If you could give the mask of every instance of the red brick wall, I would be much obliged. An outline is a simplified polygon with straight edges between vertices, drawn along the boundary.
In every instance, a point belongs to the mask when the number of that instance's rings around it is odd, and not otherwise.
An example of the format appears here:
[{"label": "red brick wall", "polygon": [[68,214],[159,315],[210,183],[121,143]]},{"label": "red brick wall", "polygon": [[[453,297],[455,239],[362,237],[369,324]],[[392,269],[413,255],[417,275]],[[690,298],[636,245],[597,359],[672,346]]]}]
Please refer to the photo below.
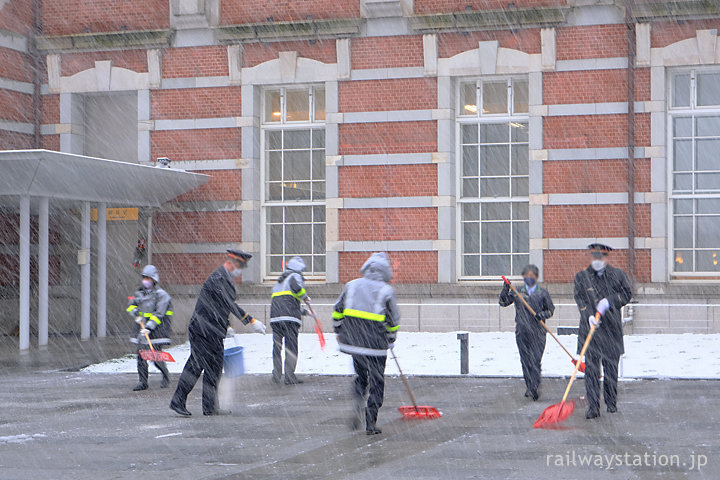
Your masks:
[{"label": "red brick wall", "polygon": [[[543,192],[548,194],[557,193],[586,193],[627,192],[627,160],[617,160],[590,160],[548,161],[543,163]],[[635,173],[635,190],[639,192],[649,192],[651,188],[651,164],[649,159],[635,159],[634,163]]]},{"label": "red brick wall", "polygon": [[437,208],[389,208],[385,209],[343,209],[339,211],[339,240],[358,241],[420,240],[430,240],[437,239],[438,235]]},{"label": "red brick wall", "polygon": [[33,15],[32,0],[15,0],[6,2],[0,9],[0,29],[6,30],[22,34],[27,34],[32,27],[33,19]]},{"label": "red brick wall", "polygon": [[33,148],[34,136],[25,134],[8,131],[4,130],[0,130],[0,145],[2,145],[2,149],[12,150],[13,149],[29,149]]},{"label": "red brick wall", "polygon": [[160,212],[153,219],[153,240],[158,243],[237,242],[241,242],[241,212],[222,212],[211,211],[207,212]]},{"label": "red brick wall", "polygon": [[339,186],[339,197],[344,198],[389,197],[418,196],[434,196],[438,194],[437,171],[437,164],[420,164],[416,165],[390,165],[368,166],[343,166],[338,168]]},{"label": "red brick wall", "polygon": [[[627,102],[627,70],[596,70],[589,71],[547,72],[543,73],[543,104],[557,104]],[[635,70],[635,101],[650,101],[650,70],[645,68]]]},{"label": "red brick wall", "polygon": [[[0,254],[0,286],[4,287],[11,286],[19,286],[19,254]],[[49,285],[56,285],[60,284],[61,272],[61,264],[60,257],[56,255],[49,255],[48,260]],[[30,280],[31,284],[37,284],[38,280],[38,267],[36,257],[31,256],[30,261]]]},{"label": "red brick wall", "polygon": [[556,44],[557,60],[621,57],[627,57],[627,30],[624,24],[602,25],[556,28]]},{"label": "red brick wall", "polygon": [[33,108],[32,95],[22,93],[10,90],[0,89],[0,119],[5,120],[24,123],[33,123]]},{"label": "red brick wall", "polygon": [[[19,214],[14,214],[2,213],[0,216],[0,244],[5,245],[17,245],[19,242],[19,232],[20,218]],[[48,238],[49,245],[60,243],[60,230],[56,220],[52,216],[49,217]],[[30,227],[30,240],[31,244],[38,244],[38,217],[31,214]]]},{"label": "red brick wall", "polygon": [[161,279],[165,285],[201,285],[212,272],[224,263],[227,255],[220,253],[198,254],[165,254],[153,253],[153,263],[158,269],[162,276]]},{"label": "red brick wall", "polygon": [[124,0],[120,2],[113,0],[44,0],[42,4],[42,14],[43,34],[48,35],[63,35],[90,32],[111,32],[125,30],[136,30],[163,29],[169,27],[169,0]]},{"label": "red brick wall", "polygon": [[41,121],[42,124],[55,124],[60,122],[60,95],[43,95],[41,98],[41,108],[42,112]]},{"label": "red brick wall", "polygon": [[360,0],[317,0],[310,2],[305,1],[279,0],[233,1],[225,0],[220,3],[221,24],[228,25],[266,22],[269,17],[276,21],[305,20],[309,15],[314,19],[360,17]]},{"label": "red brick wall", "polygon": [[651,28],[651,46],[654,48],[662,48],[679,41],[691,38],[696,38],[696,30],[715,29],[720,29],[720,19],[709,19],[705,20],[686,20],[680,23],[676,21],[654,22]]},{"label": "red brick wall", "polygon": [[460,33],[442,33],[438,34],[438,54],[439,58],[448,58],[460,53],[470,50],[477,49],[479,41],[488,41],[497,40],[500,47],[518,50],[531,54],[537,54],[541,53],[540,29],[526,29],[528,30],[511,31],[507,30],[479,31]]},{"label": "red brick wall", "polygon": [[360,112],[398,110],[416,110],[437,108],[437,82],[435,78],[417,78],[413,79],[404,79],[349,81],[339,83],[339,112]]},{"label": "red brick wall", "polygon": [[145,50],[125,50],[121,51],[90,52],[76,53],[64,53],[61,57],[61,74],[64,76],[70,76],[88,69],[95,68],[95,61],[112,61],[112,66],[128,69],[136,72],[143,73],[148,72],[147,58],[147,54]]},{"label": "red brick wall", "polygon": [[33,82],[31,64],[28,56],[20,52],[6,48],[0,47],[0,78],[8,79],[25,82]]},{"label": "red brick wall", "polygon": [[513,4],[518,8],[544,7],[551,6],[566,6],[567,0],[463,0],[414,0],[414,14],[421,14],[459,12],[466,11],[466,7],[469,6],[474,10],[486,10],[491,9],[496,10],[508,8],[509,3]]},{"label": "red brick wall", "polygon": [[352,38],[351,43],[351,60],[353,69],[385,68],[396,67],[419,67],[424,65],[422,35],[414,35],[412,36],[378,37],[360,38]]},{"label": "red brick wall", "polygon": [[162,59],[162,64],[163,78],[178,78],[195,77],[218,76],[229,76],[227,48],[223,46],[204,46],[202,47],[172,48],[164,51]]},{"label": "red brick wall", "polygon": [[241,86],[228,87],[162,90],[151,90],[151,119],[160,119],[208,118],[241,116]]},{"label": "red brick wall", "polygon": [[[438,269],[437,251],[406,251],[398,252],[388,252],[394,275],[391,283],[400,284],[420,284],[437,283]],[[361,276],[360,268],[371,254],[367,252],[339,252],[339,281],[344,283]]]},{"label": "red brick wall", "polygon": [[222,170],[200,171],[194,171],[191,173],[209,175],[210,177],[207,183],[180,196],[175,199],[177,201],[203,201],[224,200],[237,201],[241,200],[242,172],[239,170]]},{"label": "red brick wall", "polygon": [[48,150],[56,151],[60,151],[60,135],[43,135],[41,138],[41,146],[40,148]]},{"label": "red brick wall", "polygon": [[297,51],[299,57],[309,58],[315,60],[325,63],[336,63],[337,59],[335,40],[319,40],[314,43],[305,40],[303,41],[294,41],[263,43],[252,43],[244,45],[243,56],[243,67],[252,67],[258,65],[267,61],[279,58],[279,52],[284,51]]},{"label": "red brick wall", "polygon": [[[544,281],[550,283],[568,283],[572,282],[577,272],[588,267],[591,261],[586,250],[547,250],[543,251],[544,266],[543,270],[544,276]],[[635,264],[636,280],[640,282],[649,282],[651,277],[651,257],[650,250],[644,249],[636,249],[636,257]],[[614,250],[609,258],[609,263],[628,272],[628,250]]]},{"label": "red brick wall", "polygon": [[175,161],[189,160],[229,159],[241,157],[241,133],[240,128],[230,128],[226,129],[207,129],[185,130],[151,131],[151,158],[168,157]]},{"label": "red brick wall", "polygon": [[[627,147],[627,114],[609,114],[607,115],[587,115],[547,117],[543,119],[543,126],[544,148],[548,149]],[[635,140],[636,146],[650,146],[650,114],[635,114]]]},{"label": "red brick wall", "polygon": [[[616,205],[551,205],[543,207],[543,234],[544,238],[624,237],[628,236],[627,221],[627,205],[618,204]],[[635,206],[635,234],[639,237],[650,237],[650,204],[640,204]]]},{"label": "red brick wall", "polygon": [[367,154],[429,152],[437,152],[437,125],[435,121],[420,121],[414,122],[363,123],[359,124],[339,124],[339,150],[341,155],[358,154]]}]

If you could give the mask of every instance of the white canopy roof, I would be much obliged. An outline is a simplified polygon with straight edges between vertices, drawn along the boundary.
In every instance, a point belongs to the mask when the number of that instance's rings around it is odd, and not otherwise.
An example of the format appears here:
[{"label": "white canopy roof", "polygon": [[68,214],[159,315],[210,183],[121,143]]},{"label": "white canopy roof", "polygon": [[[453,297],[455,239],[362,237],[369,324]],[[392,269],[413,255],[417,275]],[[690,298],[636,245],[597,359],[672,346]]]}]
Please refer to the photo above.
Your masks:
[{"label": "white canopy roof", "polygon": [[207,182],[207,176],[170,168],[163,168],[46,150],[9,150],[0,152],[0,197],[28,195],[32,197],[48,197],[52,199],[75,201],[104,202],[110,205],[127,206],[152,206],[157,207],[170,200]]}]

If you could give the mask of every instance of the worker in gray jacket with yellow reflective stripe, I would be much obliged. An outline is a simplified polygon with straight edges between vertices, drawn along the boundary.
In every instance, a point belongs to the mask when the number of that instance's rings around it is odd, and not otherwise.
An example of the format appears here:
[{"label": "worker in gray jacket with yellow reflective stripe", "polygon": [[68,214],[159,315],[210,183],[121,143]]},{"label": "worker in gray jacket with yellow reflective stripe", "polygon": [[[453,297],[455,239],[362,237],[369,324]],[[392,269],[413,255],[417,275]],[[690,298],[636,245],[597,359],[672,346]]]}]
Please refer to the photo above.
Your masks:
[{"label": "worker in gray jacket with yellow reflective stripe", "polygon": [[278,279],[273,289],[270,312],[270,322],[273,332],[273,381],[279,385],[283,374],[282,357],[283,338],[285,343],[285,373],[284,384],[289,385],[304,383],[295,376],[298,354],[298,335],[301,324],[301,318],[306,312],[302,305],[302,301],[309,301],[304,284],[304,278],[302,273],[306,266],[302,258],[295,256],[287,262],[286,269]]},{"label": "worker in gray jacket with yellow reflective stripe", "polygon": [[[389,284],[392,277],[392,269],[387,255],[383,252],[372,254],[361,268],[362,277],[347,283],[335,305],[333,314],[334,326],[340,351],[352,355],[354,368],[357,375],[354,381],[355,408],[352,426],[357,429],[361,427],[363,410],[365,415],[366,431],[368,435],[378,434],[382,432],[376,425],[378,412],[383,403],[384,391],[384,374],[388,348],[393,348],[399,326],[399,312],[393,288]],[[369,394],[366,406],[363,399],[369,388]]]},{"label": "worker in gray jacket with yellow reflective stripe", "polygon": [[[140,288],[129,299],[129,305],[126,310],[131,315],[136,318],[134,333],[130,341],[138,346],[137,365],[139,382],[134,391],[146,390],[148,386],[148,363],[139,355],[139,350],[149,348],[145,334],[147,333],[151,340],[155,350],[160,350],[171,343],[171,337],[172,300],[169,294],[158,286],[159,280],[159,275],[156,267],[152,265],[147,265],[143,268]],[[169,374],[165,362],[153,362],[162,374],[161,388],[166,388],[169,384]]]}]

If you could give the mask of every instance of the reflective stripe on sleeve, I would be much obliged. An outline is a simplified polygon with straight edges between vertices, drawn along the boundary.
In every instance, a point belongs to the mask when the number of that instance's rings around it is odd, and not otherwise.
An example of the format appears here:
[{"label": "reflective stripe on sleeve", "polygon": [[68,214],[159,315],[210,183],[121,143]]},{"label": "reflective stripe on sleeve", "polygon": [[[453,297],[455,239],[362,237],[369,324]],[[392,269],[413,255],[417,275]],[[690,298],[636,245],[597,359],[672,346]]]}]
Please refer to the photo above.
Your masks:
[{"label": "reflective stripe on sleeve", "polygon": [[339,320],[344,318],[344,314],[340,312],[334,311],[332,313],[332,318],[336,320]]},{"label": "reflective stripe on sleeve", "polygon": [[157,324],[159,325],[162,323],[161,320],[157,319],[159,318],[153,314],[149,313],[146,313],[144,314],[145,318],[148,318],[153,321]]},{"label": "reflective stripe on sleeve", "polygon": [[129,313],[138,308],[137,305],[131,305],[127,307],[126,312],[128,312]]}]

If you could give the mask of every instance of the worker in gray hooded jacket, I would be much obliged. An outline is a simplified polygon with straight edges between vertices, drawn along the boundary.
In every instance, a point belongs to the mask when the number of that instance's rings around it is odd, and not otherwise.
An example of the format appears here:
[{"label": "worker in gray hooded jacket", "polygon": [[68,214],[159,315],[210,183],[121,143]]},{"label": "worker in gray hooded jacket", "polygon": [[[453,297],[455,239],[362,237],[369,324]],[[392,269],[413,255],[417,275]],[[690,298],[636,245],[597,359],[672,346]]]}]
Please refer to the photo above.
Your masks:
[{"label": "worker in gray hooded jacket", "polygon": [[[156,350],[160,350],[171,343],[171,337],[172,300],[169,294],[158,286],[159,276],[157,268],[152,265],[147,265],[143,268],[141,279],[141,285],[132,297],[128,297],[129,303],[126,311],[136,319],[134,333],[130,340],[138,346],[137,365],[139,382],[134,391],[146,390],[148,386],[148,362],[141,358],[139,350],[149,348],[146,333]],[[166,388],[169,383],[169,374],[165,362],[153,362],[162,374],[161,388]]]},{"label": "worker in gray hooded jacket", "polygon": [[289,385],[304,383],[294,375],[298,357],[298,333],[302,323],[301,317],[307,313],[301,302],[310,300],[306,292],[302,273],[306,266],[301,257],[295,256],[287,262],[286,269],[278,279],[273,289],[271,300],[270,317],[270,322],[273,332],[273,381],[279,384],[283,373],[282,356],[283,338],[285,343],[285,373],[284,384]]},{"label": "worker in gray hooded jacket", "polygon": [[[393,288],[389,284],[392,277],[392,269],[387,255],[383,252],[372,254],[361,268],[363,277],[347,283],[334,308],[333,316],[339,347],[342,352],[352,355],[354,368],[357,375],[354,381],[355,415],[352,424],[354,428],[360,428],[364,408],[367,435],[372,435],[382,433],[376,426],[378,412],[383,403],[384,391],[384,373],[388,348],[393,348],[399,326],[399,312]],[[364,397],[369,388],[369,396],[365,407]]]}]

